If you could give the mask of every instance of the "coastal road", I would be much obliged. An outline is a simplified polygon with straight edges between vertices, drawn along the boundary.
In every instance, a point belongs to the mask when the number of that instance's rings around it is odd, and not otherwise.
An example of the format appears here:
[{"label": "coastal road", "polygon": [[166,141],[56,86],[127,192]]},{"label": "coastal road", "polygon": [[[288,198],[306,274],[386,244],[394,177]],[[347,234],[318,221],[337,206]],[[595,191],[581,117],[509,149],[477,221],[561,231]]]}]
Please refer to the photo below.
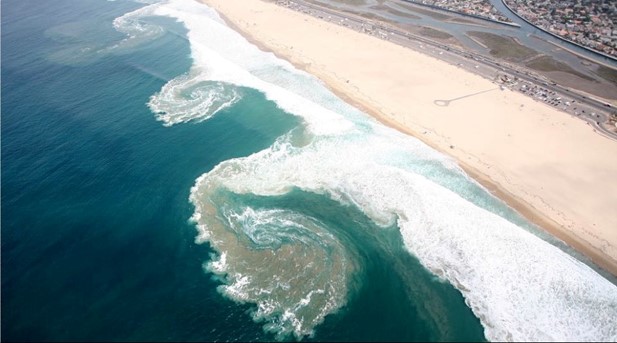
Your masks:
[{"label": "coastal road", "polygon": [[[533,93],[510,87],[536,99],[544,102],[585,121],[599,133],[613,140],[617,140],[617,133],[609,130],[602,124],[608,125],[610,111],[615,111],[611,104],[580,94],[574,90],[562,86],[540,76],[522,67],[515,67],[504,61],[499,61],[487,56],[453,47],[403,30],[383,23],[367,19],[357,15],[321,6],[301,0],[280,0],[275,3],[294,10],[386,40],[445,61],[493,81],[500,75],[510,75],[519,84],[525,83],[529,85],[522,89],[535,89]],[[549,93],[552,97],[541,96]]]}]

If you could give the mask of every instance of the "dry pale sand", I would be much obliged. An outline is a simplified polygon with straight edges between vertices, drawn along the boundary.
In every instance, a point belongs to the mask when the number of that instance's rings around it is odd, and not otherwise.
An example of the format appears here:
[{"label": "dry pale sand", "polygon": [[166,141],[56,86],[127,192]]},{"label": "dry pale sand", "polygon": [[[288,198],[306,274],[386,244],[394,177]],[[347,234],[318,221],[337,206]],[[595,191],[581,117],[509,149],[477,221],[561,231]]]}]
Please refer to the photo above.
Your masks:
[{"label": "dry pale sand", "polygon": [[[499,90],[497,85],[481,77],[444,62],[383,40],[260,0],[202,0],[223,15],[230,24],[264,49],[272,51],[321,79],[340,96],[363,109],[383,122],[415,136],[435,148],[457,159],[466,170],[486,187],[530,219],[594,260],[594,261],[617,276],[617,143],[596,133],[584,122],[513,91]],[[445,108],[435,105],[433,100],[454,98],[490,89],[495,90],[455,101]]]}]

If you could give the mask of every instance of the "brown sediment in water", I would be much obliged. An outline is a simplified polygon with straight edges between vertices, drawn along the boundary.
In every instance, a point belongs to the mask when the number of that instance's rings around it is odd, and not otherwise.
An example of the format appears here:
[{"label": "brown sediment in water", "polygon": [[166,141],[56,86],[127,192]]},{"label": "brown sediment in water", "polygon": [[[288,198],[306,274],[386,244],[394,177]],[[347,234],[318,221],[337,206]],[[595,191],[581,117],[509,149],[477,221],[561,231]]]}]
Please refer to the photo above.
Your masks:
[{"label": "brown sediment in water", "polygon": [[[225,16],[228,23],[255,44],[321,79],[335,94],[387,125],[418,138],[430,146],[456,159],[469,175],[528,219],[590,258],[601,267],[617,276],[617,216],[612,215],[617,199],[617,183],[610,182],[617,173],[617,160],[606,156],[617,156],[617,143],[599,135],[583,122],[516,92],[498,89],[494,83],[442,61],[385,41],[260,0],[250,0],[251,6],[220,0],[203,0]],[[437,99],[451,99],[447,106],[435,106]]]}]

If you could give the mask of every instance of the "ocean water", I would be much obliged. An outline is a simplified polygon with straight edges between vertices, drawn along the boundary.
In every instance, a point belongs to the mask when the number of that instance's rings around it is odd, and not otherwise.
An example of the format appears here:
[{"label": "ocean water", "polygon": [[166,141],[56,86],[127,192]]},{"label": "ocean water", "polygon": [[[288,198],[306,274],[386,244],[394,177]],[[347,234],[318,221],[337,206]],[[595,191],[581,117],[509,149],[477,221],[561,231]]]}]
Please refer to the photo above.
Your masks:
[{"label": "ocean water", "polygon": [[617,340],[617,288],[563,244],[542,233],[464,174],[455,162],[415,140],[383,126],[331,94],[320,81],[252,45],[224,24],[213,10],[192,0],[150,1],[57,0],[53,1],[6,1],[2,8],[2,336],[4,340],[241,341],[301,340],[324,341]]}]

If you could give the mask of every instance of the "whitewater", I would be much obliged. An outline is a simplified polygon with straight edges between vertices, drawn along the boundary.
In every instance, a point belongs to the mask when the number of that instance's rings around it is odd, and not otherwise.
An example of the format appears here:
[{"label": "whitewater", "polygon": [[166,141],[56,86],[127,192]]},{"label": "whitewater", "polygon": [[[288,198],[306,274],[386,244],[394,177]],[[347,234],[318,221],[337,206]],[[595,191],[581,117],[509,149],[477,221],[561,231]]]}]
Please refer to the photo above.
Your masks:
[{"label": "whitewater", "polygon": [[301,125],[278,139],[271,147],[249,156],[225,161],[197,179],[191,191],[190,200],[196,209],[192,218],[198,229],[197,243],[208,242],[217,253],[204,267],[222,279],[221,294],[235,301],[254,305],[253,318],[280,338],[292,335],[299,339],[312,335],[326,316],[342,308],[353,290],[354,277],[360,268],[357,251],[341,237],[330,232],[328,224],[309,214],[282,208],[276,209],[254,206],[253,198],[278,198],[301,192],[325,197],[342,205],[357,208],[372,221],[377,230],[397,227],[409,253],[438,278],[451,284],[462,293],[467,305],[483,325],[486,338],[492,341],[617,341],[617,287],[583,263],[538,236],[515,220],[502,213],[501,203],[465,174],[453,160],[433,150],[418,140],[386,127],[334,95],[317,79],[271,53],[262,51],[226,25],[214,10],[193,0],[172,0],[151,4],[118,18],[114,23],[117,30],[127,34],[127,44],[138,39],[156,39],[161,29],[155,25],[145,25],[140,19],[149,16],[166,16],[180,21],[187,28],[193,65],[187,73],[171,80],[147,103],[163,125],[170,126],[207,120],[238,102],[247,88],[258,90],[285,112],[300,119]]}]

